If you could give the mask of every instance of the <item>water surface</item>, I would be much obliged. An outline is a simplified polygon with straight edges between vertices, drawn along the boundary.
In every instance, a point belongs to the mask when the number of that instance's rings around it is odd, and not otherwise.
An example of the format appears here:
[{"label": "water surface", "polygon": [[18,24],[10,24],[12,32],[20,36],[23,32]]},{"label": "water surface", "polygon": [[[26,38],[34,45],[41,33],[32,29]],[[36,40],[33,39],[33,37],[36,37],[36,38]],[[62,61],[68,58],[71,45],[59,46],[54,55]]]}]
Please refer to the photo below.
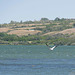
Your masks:
[{"label": "water surface", "polygon": [[56,50],[50,51],[47,46],[43,45],[24,45],[26,46],[22,45],[0,45],[0,75],[75,75],[75,46],[59,46],[55,49]]}]

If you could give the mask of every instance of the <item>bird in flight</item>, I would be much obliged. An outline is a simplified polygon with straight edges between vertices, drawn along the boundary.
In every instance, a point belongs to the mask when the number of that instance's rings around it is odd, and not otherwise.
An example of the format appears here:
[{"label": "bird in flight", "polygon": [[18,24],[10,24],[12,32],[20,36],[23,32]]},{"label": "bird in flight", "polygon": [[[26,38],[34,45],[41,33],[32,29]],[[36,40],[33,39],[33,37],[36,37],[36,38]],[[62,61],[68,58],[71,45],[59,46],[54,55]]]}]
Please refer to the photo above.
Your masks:
[{"label": "bird in flight", "polygon": [[58,46],[56,45],[52,47],[50,47],[46,42],[46,46],[48,46],[50,50],[53,50]]}]

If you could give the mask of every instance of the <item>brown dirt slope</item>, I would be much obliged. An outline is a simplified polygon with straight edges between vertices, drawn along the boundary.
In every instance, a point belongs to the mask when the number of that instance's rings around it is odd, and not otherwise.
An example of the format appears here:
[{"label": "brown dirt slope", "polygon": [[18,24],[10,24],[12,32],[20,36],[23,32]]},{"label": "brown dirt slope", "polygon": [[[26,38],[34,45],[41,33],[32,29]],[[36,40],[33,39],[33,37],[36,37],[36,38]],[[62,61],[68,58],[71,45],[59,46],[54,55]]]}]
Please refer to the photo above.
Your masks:
[{"label": "brown dirt slope", "polygon": [[62,31],[57,31],[49,32],[42,35],[52,35],[60,33],[65,34],[75,34],[75,28],[69,28],[71,29],[67,29]]},{"label": "brown dirt slope", "polygon": [[6,32],[10,30],[14,30],[12,29],[7,27],[7,29],[5,26],[4,28],[0,28],[0,32]]},{"label": "brown dirt slope", "polygon": [[41,33],[41,31],[35,30],[14,30],[8,33],[9,34],[15,34],[19,36],[28,35],[29,34],[33,35],[39,32]]}]

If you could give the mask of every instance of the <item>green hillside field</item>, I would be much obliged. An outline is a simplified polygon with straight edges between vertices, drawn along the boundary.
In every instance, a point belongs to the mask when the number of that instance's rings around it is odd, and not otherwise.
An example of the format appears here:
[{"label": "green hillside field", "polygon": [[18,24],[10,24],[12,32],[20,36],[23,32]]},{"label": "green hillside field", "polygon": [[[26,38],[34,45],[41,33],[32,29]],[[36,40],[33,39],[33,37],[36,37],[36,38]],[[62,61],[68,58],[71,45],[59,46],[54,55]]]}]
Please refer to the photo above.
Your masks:
[{"label": "green hillside field", "polygon": [[0,44],[3,45],[1,44],[6,45],[8,44],[13,45],[35,45],[35,44],[37,45],[42,44],[40,45],[47,43],[51,44],[66,45],[75,45],[75,19],[69,19],[61,18],[61,19],[57,17],[53,20],[49,20],[48,18],[42,18],[38,21],[24,21],[26,22],[19,21],[21,22],[11,21],[11,22],[7,24],[8,23],[0,24]]}]

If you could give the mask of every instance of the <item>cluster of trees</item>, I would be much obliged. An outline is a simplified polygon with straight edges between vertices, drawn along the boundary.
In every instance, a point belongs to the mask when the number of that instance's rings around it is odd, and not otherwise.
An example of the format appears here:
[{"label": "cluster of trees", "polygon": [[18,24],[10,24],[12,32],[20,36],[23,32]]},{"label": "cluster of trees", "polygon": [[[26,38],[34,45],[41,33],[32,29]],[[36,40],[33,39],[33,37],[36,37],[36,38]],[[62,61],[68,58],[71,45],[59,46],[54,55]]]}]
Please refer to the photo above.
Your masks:
[{"label": "cluster of trees", "polygon": [[41,18],[41,20],[39,21],[30,21],[32,20],[23,22],[22,20],[19,22],[18,22],[11,20],[9,24],[28,24],[39,23],[43,22],[47,22],[51,21],[47,18]]},{"label": "cluster of trees", "polygon": [[[9,24],[27,24],[40,23],[49,23],[53,20],[49,20],[48,18],[41,18],[40,21],[35,21],[37,20],[33,21],[29,20],[31,21],[27,21],[23,22],[22,20],[19,22],[11,20]],[[57,17],[52,21],[62,21],[67,20],[63,18],[61,19]]]},{"label": "cluster of trees", "polygon": [[[31,21],[32,20],[26,21],[23,22],[22,20],[19,22],[11,20],[9,24],[27,24],[40,23],[51,23],[53,21],[61,21],[59,22],[64,21],[70,22],[71,21],[75,21],[75,19],[69,19],[56,17],[54,20],[50,20],[47,18],[41,18],[38,22],[37,20]],[[4,23],[5,26],[7,23]]]},{"label": "cluster of trees", "polygon": [[74,22],[75,25],[75,19],[69,19],[61,18],[61,19],[57,17],[53,20],[49,20],[48,18],[41,18],[38,22],[37,20],[31,21],[32,20],[28,21],[24,21],[24,23],[22,20],[19,22],[11,20],[10,23],[6,24],[8,23],[0,24],[0,27],[4,27],[13,25],[22,24],[38,24],[43,23],[41,24],[49,23],[51,25],[52,23],[52,26],[54,22],[54,24],[59,23],[61,24],[59,25],[65,25],[66,23],[66,25],[70,23],[70,22]]}]

